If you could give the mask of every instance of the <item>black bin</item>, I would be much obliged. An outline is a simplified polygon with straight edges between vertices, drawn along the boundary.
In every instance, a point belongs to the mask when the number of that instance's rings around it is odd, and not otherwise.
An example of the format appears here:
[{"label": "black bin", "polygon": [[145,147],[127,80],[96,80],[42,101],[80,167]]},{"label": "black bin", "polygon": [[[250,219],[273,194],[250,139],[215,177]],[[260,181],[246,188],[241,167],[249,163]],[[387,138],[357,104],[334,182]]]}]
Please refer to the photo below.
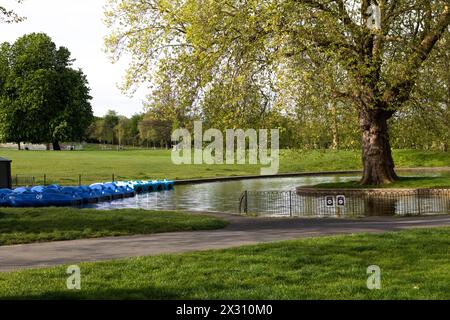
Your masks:
[{"label": "black bin", "polygon": [[11,160],[6,159],[0,157],[0,189],[3,188],[7,188],[11,189],[12,184],[11,179]]}]

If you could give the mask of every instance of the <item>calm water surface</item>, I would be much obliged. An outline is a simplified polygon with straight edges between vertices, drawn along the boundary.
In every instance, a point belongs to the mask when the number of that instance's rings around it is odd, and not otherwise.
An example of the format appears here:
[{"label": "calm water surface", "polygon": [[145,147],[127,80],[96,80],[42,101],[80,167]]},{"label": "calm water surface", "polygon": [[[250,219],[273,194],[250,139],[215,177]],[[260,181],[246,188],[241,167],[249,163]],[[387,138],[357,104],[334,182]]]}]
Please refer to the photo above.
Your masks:
[{"label": "calm water surface", "polygon": [[297,186],[311,185],[320,183],[337,182],[343,182],[360,178],[351,174],[351,176],[326,176],[304,177],[276,178],[254,179],[240,180],[224,182],[216,182],[199,184],[175,186],[174,191],[169,191],[157,193],[141,194],[133,198],[101,203],[89,206],[93,208],[104,210],[130,208],[137,208],[151,210],[180,210],[199,211],[222,212],[237,213],[239,208],[239,198],[244,191],[294,190]]}]

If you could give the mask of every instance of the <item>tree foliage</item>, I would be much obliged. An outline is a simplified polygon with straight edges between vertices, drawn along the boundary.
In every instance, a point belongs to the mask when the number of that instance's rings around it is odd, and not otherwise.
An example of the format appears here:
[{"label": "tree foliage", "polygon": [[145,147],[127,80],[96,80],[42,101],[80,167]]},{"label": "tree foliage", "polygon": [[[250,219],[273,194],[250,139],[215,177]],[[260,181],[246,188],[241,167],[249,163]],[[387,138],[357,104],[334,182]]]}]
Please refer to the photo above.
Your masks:
[{"label": "tree foliage", "polygon": [[87,129],[92,119],[92,111],[87,80],[82,71],[71,68],[72,62],[69,50],[63,47],[58,48],[46,34],[29,34],[20,38],[12,45],[5,43],[0,47],[0,136],[2,140],[14,142],[48,143],[52,142],[56,144],[61,141],[79,141],[84,139]]},{"label": "tree foliage", "polygon": [[[218,128],[271,126],[280,127],[286,132],[293,130],[284,126],[290,123],[299,133],[298,137],[302,140],[302,132],[307,132],[302,144],[326,147],[336,145],[341,127],[346,146],[362,145],[365,183],[383,183],[396,179],[391,151],[391,143],[403,144],[399,132],[405,133],[408,123],[414,122],[416,130],[423,131],[426,127],[415,120],[422,113],[417,110],[423,109],[436,125],[444,127],[448,124],[448,101],[441,94],[448,95],[448,84],[441,73],[448,60],[448,44],[450,17],[450,2],[445,0],[226,0],[110,0],[106,10],[106,22],[112,31],[105,43],[114,60],[131,53],[132,60],[122,89],[132,91],[141,83],[152,83],[149,108],[167,108],[175,120],[183,115],[190,119],[199,118]],[[332,128],[330,136],[321,142],[323,128]],[[449,138],[442,134],[442,128],[434,128],[440,140]],[[388,123],[394,126],[389,139]],[[362,139],[354,138],[359,130]],[[439,83],[428,79],[442,79]]]}]

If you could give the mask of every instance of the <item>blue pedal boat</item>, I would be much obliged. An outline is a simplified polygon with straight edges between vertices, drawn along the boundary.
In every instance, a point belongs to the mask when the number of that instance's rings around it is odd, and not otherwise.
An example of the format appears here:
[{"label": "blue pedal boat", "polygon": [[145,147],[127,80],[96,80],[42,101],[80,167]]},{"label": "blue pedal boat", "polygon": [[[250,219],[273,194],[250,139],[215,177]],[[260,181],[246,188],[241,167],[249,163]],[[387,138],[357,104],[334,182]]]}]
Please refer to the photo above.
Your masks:
[{"label": "blue pedal boat", "polygon": [[154,192],[159,192],[164,190],[164,185],[162,181],[157,180],[153,180],[152,183],[152,187]]},{"label": "blue pedal boat", "polygon": [[22,191],[16,192],[14,191],[10,194],[7,196],[8,200],[10,206],[15,207],[40,207],[45,206],[44,202],[43,201],[43,194],[30,191],[31,190],[25,191],[20,190]]},{"label": "blue pedal boat", "polygon": [[87,186],[80,186],[76,188],[78,194],[83,198],[83,202],[86,203],[97,203],[101,200],[100,199],[102,196],[101,192],[92,189]]},{"label": "blue pedal boat", "polygon": [[129,184],[135,191],[137,193],[142,193],[144,192],[144,188],[142,184],[142,182],[136,181],[130,181]]},{"label": "blue pedal boat", "polygon": [[115,182],[116,187],[120,189],[123,193],[126,198],[134,197],[136,194],[136,193],[132,187],[130,186],[128,182]]},{"label": "blue pedal boat", "polygon": [[38,186],[26,191],[22,190],[24,189],[15,190],[16,195],[10,196],[11,205],[17,207],[28,207],[51,206],[77,206],[83,204],[83,199],[71,189],[63,190],[66,188],[51,188],[40,186]]},{"label": "blue pedal boat", "polygon": [[164,190],[168,190],[169,191],[174,189],[174,181],[168,180],[164,180],[163,182]]},{"label": "blue pedal boat", "polygon": [[77,193],[73,193],[66,190],[67,191],[62,191],[58,193],[48,192],[44,192],[43,195],[43,202],[44,200],[46,206],[79,206],[83,204],[83,198],[79,195]]},{"label": "blue pedal boat", "polygon": [[12,190],[10,189],[6,189],[6,188],[4,189],[0,189],[0,207],[5,207],[10,206],[9,200],[8,196],[12,193]]},{"label": "blue pedal boat", "polygon": [[93,194],[90,190],[91,189],[84,190],[86,189],[80,189],[80,187],[64,187],[59,191],[63,194],[68,195],[74,195],[77,197],[81,198],[82,202],[82,204],[85,203],[89,203],[98,202],[98,197],[94,195]]},{"label": "blue pedal boat", "polygon": [[123,199],[125,196],[125,192],[121,189],[117,187],[114,183],[108,182],[110,183],[107,183],[103,184],[104,189],[112,194],[112,198],[113,200],[118,199]]},{"label": "blue pedal boat", "polygon": [[113,200],[113,194],[115,193],[110,190],[106,189],[102,183],[96,183],[91,185],[88,187],[95,191],[100,193],[101,195],[101,199],[100,197],[99,201],[108,201]]},{"label": "blue pedal boat", "polygon": [[51,185],[47,186],[44,188],[48,189],[61,190],[62,188],[61,186],[57,185]]},{"label": "blue pedal boat", "polygon": [[144,180],[143,181],[139,181],[140,185],[141,184],[143,191],[144,192],[153,192],[154,190],[153,186],[152,181],[148,181]]},{"label": "blue pedal boat", "polygon": [[151,192],[155,191],[153,189],[153,182],[150,180],[143,180],[145,181],[141,181],[143,187],[143,191],[146,192]]}]

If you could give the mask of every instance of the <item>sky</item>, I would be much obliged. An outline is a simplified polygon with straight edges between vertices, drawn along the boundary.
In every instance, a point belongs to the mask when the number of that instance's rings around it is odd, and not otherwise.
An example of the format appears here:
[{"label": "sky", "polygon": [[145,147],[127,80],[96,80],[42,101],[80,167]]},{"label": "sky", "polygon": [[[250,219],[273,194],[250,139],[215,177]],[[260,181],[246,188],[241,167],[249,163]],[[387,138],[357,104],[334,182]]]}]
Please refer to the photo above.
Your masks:
[{"label": "sky", "polygon": [[9,9],[14,9],[18,14],[28,19],[18,24],[0,24],[0,43],[7,41],[11,43],[24,34],[35,32],[43,32],[49,35],[58,47],[63,46],[68,48],[72,54],[72,58],[76,59],[74,67],[81,68],[88,78],[92,99],[91,103],[96,116],[102,116],[110,109],[114,110],[123,115],[130,116],[135,113],[143,111],[143,101],[146,95],[145,88],[139,89],[132,98],[122,93],[118,88],[125,73],[127,61],[120,61],[116,64],[112,64],[104,51],[103,37],[108,34],[108,30],[103,23],[103,10],[104,0],[25,0],[20,5],[12,0],[1,0],[1,4]]}]

